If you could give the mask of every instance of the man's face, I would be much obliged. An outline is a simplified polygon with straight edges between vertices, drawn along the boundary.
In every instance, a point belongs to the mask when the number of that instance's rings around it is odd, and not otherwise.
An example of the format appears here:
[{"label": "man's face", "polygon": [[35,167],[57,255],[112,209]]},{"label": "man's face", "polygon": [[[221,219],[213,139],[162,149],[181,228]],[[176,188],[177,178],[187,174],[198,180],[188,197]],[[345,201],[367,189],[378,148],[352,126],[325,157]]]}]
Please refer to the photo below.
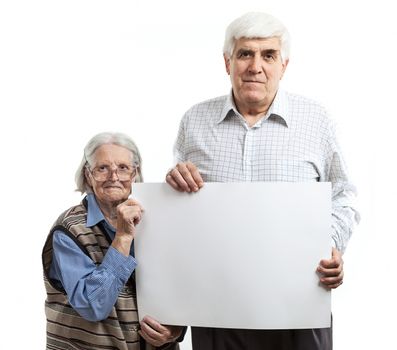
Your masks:
[{"label": "man's face", "polygon": [[276,93],[281,79],[288,63],[288,59],[282,62],[280,49],[281,45],[279,38],[275,37],[253,39],[241,38],[236,40],[233,55],[229,58],[225,56],[225,63],[227,72],[230,76],[235,102],[238,107],[252,107],[259,108],[263,106],[268,107],[271,103]]}]

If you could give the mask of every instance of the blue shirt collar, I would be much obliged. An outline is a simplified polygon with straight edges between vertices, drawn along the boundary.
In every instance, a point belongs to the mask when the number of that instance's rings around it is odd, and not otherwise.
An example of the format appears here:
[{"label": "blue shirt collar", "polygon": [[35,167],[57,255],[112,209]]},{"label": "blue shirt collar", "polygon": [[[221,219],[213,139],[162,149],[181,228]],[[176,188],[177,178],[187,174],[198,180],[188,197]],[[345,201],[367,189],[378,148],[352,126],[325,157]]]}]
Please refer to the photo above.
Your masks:
[{"label": "blue shirt collar", "polygon": [[88,193],[86,199],[87,197],[87,202],[88,206],[87,211],[87,224],[86,222],[87,227],[91,227],[94,226],[100,222],[104,220],[106,223],[106,220],[103,214],[100,209],[95,197],[96,196],[92,193]]}]

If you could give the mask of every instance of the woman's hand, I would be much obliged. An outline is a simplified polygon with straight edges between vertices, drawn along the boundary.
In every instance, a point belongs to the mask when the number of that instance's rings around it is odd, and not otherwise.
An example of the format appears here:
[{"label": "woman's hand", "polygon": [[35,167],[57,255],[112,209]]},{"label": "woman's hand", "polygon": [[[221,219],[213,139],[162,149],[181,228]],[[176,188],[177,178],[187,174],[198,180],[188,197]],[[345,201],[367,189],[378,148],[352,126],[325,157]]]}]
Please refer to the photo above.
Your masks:
[{"label": "woman's hand", "polygon": [[128,199],[117,206],[117,225],[115,237],[112,243],[112,246],[125,256],[129,256],[131,244],[135,236],[135,227],[141,220],[143,212],[143,209],[140,204],[136,201],[132,199]]},{"label": "woman's hand", "polygon": [[162,346],[167,343],[173,342],[181,336],[184,327],[180,326],[176,326],[164,325],[161,324],[150,316],[145,316],[140,324],[141,328],[139,334],[150,344],[156,347]]},{"label": "woman's hand", "polygon": [[140,221],[142,217],[143,210],[140,204],[136,201],[132,199],[128,199],[117,206],[117,227],[116,234],[124,234],[131,235],[133,239],[135,235],[135,227]]}]

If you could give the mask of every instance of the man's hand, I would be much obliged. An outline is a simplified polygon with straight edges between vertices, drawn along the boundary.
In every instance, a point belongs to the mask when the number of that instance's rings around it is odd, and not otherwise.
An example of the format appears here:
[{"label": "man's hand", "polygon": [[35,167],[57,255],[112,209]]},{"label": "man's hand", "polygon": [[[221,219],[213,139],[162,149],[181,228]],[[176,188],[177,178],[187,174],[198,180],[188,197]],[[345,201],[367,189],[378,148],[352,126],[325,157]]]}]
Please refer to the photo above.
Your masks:
[{"label": "man's hand", "polygon": [[175,326],[163,325],[151,317],[146,315],[140,323],[141,329],[139,333],[148,343],[156,347],[162,346],[167,343],[175,341],[182,334],[183,328],[182,326]]},{"label": "man's hand", "polygon": [[170,185],[175,189],[181,192],[197,192],[204,184],[203,180],[197,168],[194,164],[190,162],[184,163],[179,163],[172,169],[167,173],[166,178],[166,182]]},{"label": "man's hand", "polygon": [[343,261],[341,252],[334,248],[332,250],[332,259],[325,259],[321,260],[319,265],[317,269],[321,276],[319,281],[324,284],[328,288],[333,289],[339,287],[343,282],[344,273],[343,270]]}]

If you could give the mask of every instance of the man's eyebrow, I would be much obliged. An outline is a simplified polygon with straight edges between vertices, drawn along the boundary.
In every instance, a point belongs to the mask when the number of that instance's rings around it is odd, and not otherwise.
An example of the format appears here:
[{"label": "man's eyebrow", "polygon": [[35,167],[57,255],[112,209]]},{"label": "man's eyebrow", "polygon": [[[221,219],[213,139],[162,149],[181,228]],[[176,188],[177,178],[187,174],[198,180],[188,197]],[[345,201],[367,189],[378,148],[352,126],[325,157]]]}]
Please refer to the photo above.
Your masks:
[{"label": "man's eyebrow", "polygon": [[237,50],[238,53],[243,52],[255,52],[260,51],[262,53],[274,54],[279,52],[281,50],[275,49],[268,49],[258,50],[251,48],[246,47],[242,47]]},{"label": "man's eyebrow", "polygon": [[281,50],[271,49],[265,49],[261,51],[261,53],[270,54],[275,54],[279,52]]},{"label": "man's eyebrow", "polygon": [[255,51],[251,48],[247,48],[243,47],[241,48],[236,52],[245,52],[243,51],[247,52],[251,52]]}]

